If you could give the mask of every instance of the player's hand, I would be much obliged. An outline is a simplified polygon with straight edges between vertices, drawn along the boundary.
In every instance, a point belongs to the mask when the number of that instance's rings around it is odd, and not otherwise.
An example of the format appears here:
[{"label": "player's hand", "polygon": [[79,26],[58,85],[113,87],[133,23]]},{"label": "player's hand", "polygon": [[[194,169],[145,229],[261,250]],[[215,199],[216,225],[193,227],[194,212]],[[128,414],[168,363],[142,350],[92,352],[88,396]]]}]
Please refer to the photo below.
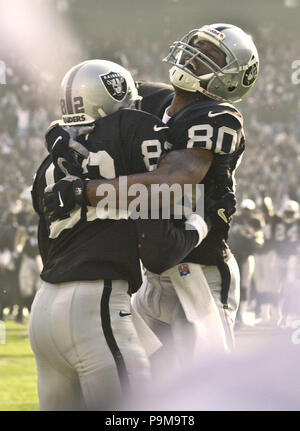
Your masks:
[{"label": "player's hand", "polygon": [[82,172],[82,163],[83,159],[87,158],[89,154],[88,150],[76,140],[77,137],[89,133],[93,130],[94,126],[70,127],[63,127],[57,124],[55,124],[48,129],[45,136],[47,148],[52,157],[54,165],[66,175],[80,175]]},{"label": "player's hand", "polygon": [[57,182],[46,187],[44,193],[44,211],[46,215],[48,215],[51,222],[58,219],[62,219],[68,217],[71,210],[73,210],[77,205],[82,206],[89,205],[85,194],[85,190],[87,181],[78,177],[69,175],[63,178]]},{"label": "player's hand", "polygon": [[236,211],[236,199],[234,193],[228,192],[219,199],[217,200],[207,199],[205,205],[205,219],[207,223],[210,230],[224,230],[224,228],[228,229],[232,216]]}]

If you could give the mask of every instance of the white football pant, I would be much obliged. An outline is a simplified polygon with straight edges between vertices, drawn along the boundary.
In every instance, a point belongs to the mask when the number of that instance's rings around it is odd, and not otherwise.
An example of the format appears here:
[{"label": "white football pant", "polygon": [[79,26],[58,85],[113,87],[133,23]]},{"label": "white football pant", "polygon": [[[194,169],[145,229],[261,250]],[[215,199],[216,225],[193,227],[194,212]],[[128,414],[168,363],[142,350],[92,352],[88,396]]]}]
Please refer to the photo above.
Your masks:
[{"label": "white football pant", "polygon": [[172,346],[180,360],[187,362],[193,356],[197,360],[205,353],[231,350],[234,345],[233,328],[239,301],[239,271],[235,258],[231,257],[227,263],[230,274],[230,284],[228,294],[227,306],[224,306],[221,300],[221,274],[216,266],[208,266],[191,263],[180,264],[159,275],[146,272],[147,278],[132,300],[133,306],[152,330],[160,339],[164,345]]},{"label": "white football pant", "polygon": [[121,280],[109,281],[99,280],[56,284],[43,283],[34,300],[30,318],[29,335],[38,370],[38,390],[41,410],[110,410],[120,408],[130,397],[131,393],[146,389],[150,378],[150,367],[145,347],[140,340],[148,341],[148,355],[161,346],[157,339],[146,326],[142,320],[131,308],[127,282]]}]

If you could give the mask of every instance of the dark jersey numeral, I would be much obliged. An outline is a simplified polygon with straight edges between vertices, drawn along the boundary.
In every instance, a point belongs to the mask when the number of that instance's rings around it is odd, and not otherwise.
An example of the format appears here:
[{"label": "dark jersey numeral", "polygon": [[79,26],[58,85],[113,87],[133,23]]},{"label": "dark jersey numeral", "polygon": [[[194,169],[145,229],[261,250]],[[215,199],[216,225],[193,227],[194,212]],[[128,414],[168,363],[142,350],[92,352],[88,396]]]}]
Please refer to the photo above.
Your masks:
[{"label": "dark jersey numeral", "polygon": [[[74,113],[78,114],[83,113],[85,112],[84,107],[83,98],[80,96],[73,98],[74,111],[75,111]],[[61,99],[60,102],[61,109],[62,115],[65,115],[72,114],[72,112],[67,112],[67,110],[66,103],[64,99]]]},{"label": "dark jersey numeral", "polygon": [[79,113],[83,113],[85,112],[84,107],[83,98],[80,96],[76,97],[74,97],[73,101],[74,105],[74,109],[76,114]]}]

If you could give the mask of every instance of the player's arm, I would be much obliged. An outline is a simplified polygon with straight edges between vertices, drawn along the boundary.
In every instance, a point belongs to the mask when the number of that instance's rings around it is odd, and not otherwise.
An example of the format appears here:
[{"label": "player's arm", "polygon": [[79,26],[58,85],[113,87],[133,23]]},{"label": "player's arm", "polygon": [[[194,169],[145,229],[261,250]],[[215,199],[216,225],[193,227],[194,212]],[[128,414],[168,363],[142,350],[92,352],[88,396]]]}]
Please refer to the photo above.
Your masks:
[{"label": "player's arm", "polygon": [[234,194],[230,192],[220,199],[210,201],[210,205],[207,205],[205,211],[205,220],[199,215],[194,213],[184,222],[176,222],[173,220],[136,220],[140,257],[145,267],[151,272],[159,274],[179,263],[196,247],[204,240],[209,230],[219,230],[223,231],[224,227],[228,226],[235,211],[236,200]]},{"label": "player's arm", "polygon": [[253,218],[251,222],[251,224],[254,230],[254,243],[255,249],[259,249],[258,250],[264,245],[264,237],[262,221],[261,220],[257,218]]},{"label": "player's arm", "polygon": [[[88,205],[95,206],[104,197],[101,186],[105,186],[106,190],[109,186],[113,186],[116,192],[116,207],[118,208],[120,194],[122,194],[122,199],[127,196],[126,203],[122,200],[122,205],[129,205],[136,196],[128,196],[128,191],[133,184],[143,184],[147,190],[148,201],[151,206],[151,185],[155,184],[159,186],[163,184],[171,185],[178,184],[182,186],[185,184],[197,184],[202,181],[208,170],[211,164],[213,157],[211,153],[205,149],[199,148],[175,151],[166,153],[160,161],[158,168],[154,170],[158,160],[166,144],[171,145],[167,143],[168,133],[168,128],[157,120],[155,119],[148,125],[147,134],[144,129],[147,123],[142,122],[140,126],[143,131],[143,136],[147,136],[147,140],[140,139],[139,142],[138,158],[140,165],[135,166],[135,173],[126,177],[127,185],[122,182],[122,193],[120,193],[120,185],[119,178],[111,179],[92,180],[88,181],[83,179],[68,175],[64,178],[46,189],[45,200],[47,211],[53,219],[60,218],[68,210],[72,209],[78,204],[82,206]],[[55,134],[58,130],[54,129],[51,137],[54,142],[58,139]],[[156,187],[155,202],[160,197],[159,192]],[[124,154],[133,154],[131,150]],[[126,145],[126,138],[122,144]],[[147,168],[150,172],[144,172]],[[127,164],[132,163],[127,160]],[[81,175],[78,171],[78,177]]]},{"label": "player's arm", "polygon": [[[148,191],[149,201],[151,197],[151,185],[157,184],[158,185],[166,184],[170,186],[174,184],[178,184],[182,186],[189,184],[195,185],[201,183],[209,169],[213,159],[213,155],[209,151],[199,148],[194,149],[173,151],[166,154],[162,159],[157,169],[153,171],[140,174],[136,174],[127,176],[127,191],[133,184],[141,184],[145,185]],[[99,186],[109,184],[115,188],[117,198],[119,195],[119,178],[109,180],[91,180],[86,185],[86,197],[91,206],[96,206],[103,196],[97,195],[97,190]],[[128,202],[129,204],[136,196],[128,196]]]},{"label": "player's arm", "polygon": [[51,158],[48,156],[42,163],[37,172],[32,186],[32,192],[31,190],[33,208],[38,216],[38,246],[40,255],[42,259],[43,265],[46,262],[48,254],[49,245],[48,228],[47,223],[44,212],[43,205],[43,195],[44,189],[46,185],[45,176],[45,171],[51,163]]},{"label": "player's arm", "polygon": [[[174,150],[166,155],[155,171],[150,172],[127,177],[127,189],[134,183],[144,184],[147,188],[149,197],[154,191],[150,189],[152,184],[166,184],[170,186],[174,184],[178,184],[182,186],[185,184],[197,184],[202,182],[208,171],[213,161],[214,154],[224,155],[228,155],[236,152],[240,144],[243,140],[243,134],[242,121],[236,114],[226,110],[223,112],[216,112],[217,116],[210,117],[207,115],[200,115],[196,112],[192,111],[188,116],[188,120],[183,120],[173,124],[170,130],[170,140]],[[86,192],[87,200],[95,207],[101,198],[97,192],[98,187],[102,183],[99,181],[92,181],[87,184]],[[118,179],[113,179],[110,184],[113,185],[117,193],[119,193],[119,186]],[[132,199],[129,195],[128,202]]]},{"label": "player's arm", "polygon": [[202,217],[196,214],[192,214],[185,223],[176,223],[171,220],[136,220],[139,251],[140,257],[145,268],[154,273],[159,274],[179,263],[206,237],[208,230],[207,224]]},{"label": "player's arm", "polygon": [[261,206],[263,214],[265,218],[266,222],[271,223],[274,217],[274,210],[272,200],[269,196],[265,196],[262,201],[262,205]]}]

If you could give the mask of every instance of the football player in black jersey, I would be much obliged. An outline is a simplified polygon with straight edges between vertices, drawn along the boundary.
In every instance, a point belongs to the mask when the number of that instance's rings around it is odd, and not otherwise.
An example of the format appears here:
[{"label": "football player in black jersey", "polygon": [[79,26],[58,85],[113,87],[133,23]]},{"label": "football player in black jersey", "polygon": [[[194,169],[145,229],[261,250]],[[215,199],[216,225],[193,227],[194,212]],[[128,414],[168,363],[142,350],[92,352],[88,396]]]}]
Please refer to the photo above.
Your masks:
[{"label": "football player in black jersey", "polygon": [[[240,28],[227,24],[214,24],[191,31],[180,40],[173,44],[165,60],[171,64],[170,77],[173,88],[164,84],[140,83],[139,90],[142,99],[139,103],[140,108],[157,115],[170,127],[173,150],[162,161],[157,170],[143,174],[128,176],[128,187],[136,183],[142,183],[150,189],[151,184],[191,184],[204,183],[207,197],[215,200],[234,188],[234,173],[245,147],[242,115],[231,103],[240,101],[254,84],[257,78],[259,62],[257,51],[252,39]],[[227,344],[231,347],[233,343],[233,326],[239,301],[239,273],[237,265],[226,243],[229,225],[211,230],[205,240],[183,262],[189,266],[185,269],[180,266],[174,267],[174,277],[169,276],[168,287],[170,287],[178,274],[180,283],[189,285],[189,291],[200,291],[200,279],[208,282],[227,336]],[[160,319],[153,310],[142,288],[136,296],[136,303],[139,311],[159,324]],[[91,205],[96,205],[99,200],[96,193],[99,184],[110,183],[118,190],[118,179],[109,182],[91,181],[87,184],[85,197]],[[151,277],[146,288],[152,298],[151,289],[156,283],[160,285],[160,275]],[[171,310],[165,313],[166,317],[162,324],[170,323]],[[182,304],[187,316],[189,305]],[[203,317],[203,310],[197,315],[200,321]]]},{"label": "football player in black jersey", "polygon": [[297,261],[299,254],[300,230],[299,203],[293,200],[286,200],[278,213],[272,213],[264,200],[263,208],[267,224],[269,228],[268,233],[268,239],[269,247],[275,251],[275,259],[270,276],[272,281],[272,293],[269,297],[269,304],[271,307],[268,314],[269,320],[276,319],[275,323],[284,328],[288,324],[289,316],[292,315],[299,317],[299,300],[300,298],[298,285],[299,283],[299,271]]},{"label": "football player in black jersey", "polygon": [[[139,256],[151,271],[162,271],[181,261],[207,234],[207,225],[199,215],[193,214],[184,222],[175,224],[169,220],[140,220],[109,218],[100,220],[94,207],[86,205],[69,208],[64,198],[63,189],[56,190],[56,184],[74,184],[74,193],[78,195],[82,182],[87,178],[110,178],[147,171],[154,168],[168,138],[168,128],[156,117],[147,113],[129,109],[137,96],[136,88],[129,72],[114,63],[101,60],[90,60],[77,65],[67,73],[62,83],[63,96],[61,102],[63,124],[76,124],[83,157],[76,159],[76,169],[68,164],[68,158],[56,157],[55,151],[62,143],[66,131],[58,126],[53,125],[47,137],[51,142],[52,155],[44,160],[37,172],[32,189],[33,205],[39,217],[38,243],[43,262],[42,279],[43,283],[34,300],[30,321],[29,331],[30,339],[37,363],[40,406],[42,410],[114,409],[127,399],[131,387],[134,392],[146,386],[150,370],[148,357],[160,344],[154,335],[130,306],[130,296],[142,283]],[[48,217],[44,210],[44,187],[49,191],[47,205],[53,196],[58,198],[58,206],[63,212],[59,218]],[[160,152],[150,156],[146,151],[151,144],[160,148]],[[82,179],[69,175],[67,168],[80,170]],[[150,253],[148,249],[149,240],[151,250],[155,247],[156,253]],[[185,230],[186,224],[191,225],[195,230]],[[56,137],[57,128],[62,135]]]},{"label": "football player in black jersey", "polygon": [[247,325],[247,314],[250,298],[253,297],[252,290],[254,275],[256,268],[256,252],[260,250],[264,244],[263,227],[262,221],[255,212],[256,208],[256,205],[254,201],[246,198],[242,200],[239,214],[234,217],[232,227],[230,231],[229,241],[229,245],[236,258],[240,272],[240,287],[241,295],[235,329],[246,323]]}]

